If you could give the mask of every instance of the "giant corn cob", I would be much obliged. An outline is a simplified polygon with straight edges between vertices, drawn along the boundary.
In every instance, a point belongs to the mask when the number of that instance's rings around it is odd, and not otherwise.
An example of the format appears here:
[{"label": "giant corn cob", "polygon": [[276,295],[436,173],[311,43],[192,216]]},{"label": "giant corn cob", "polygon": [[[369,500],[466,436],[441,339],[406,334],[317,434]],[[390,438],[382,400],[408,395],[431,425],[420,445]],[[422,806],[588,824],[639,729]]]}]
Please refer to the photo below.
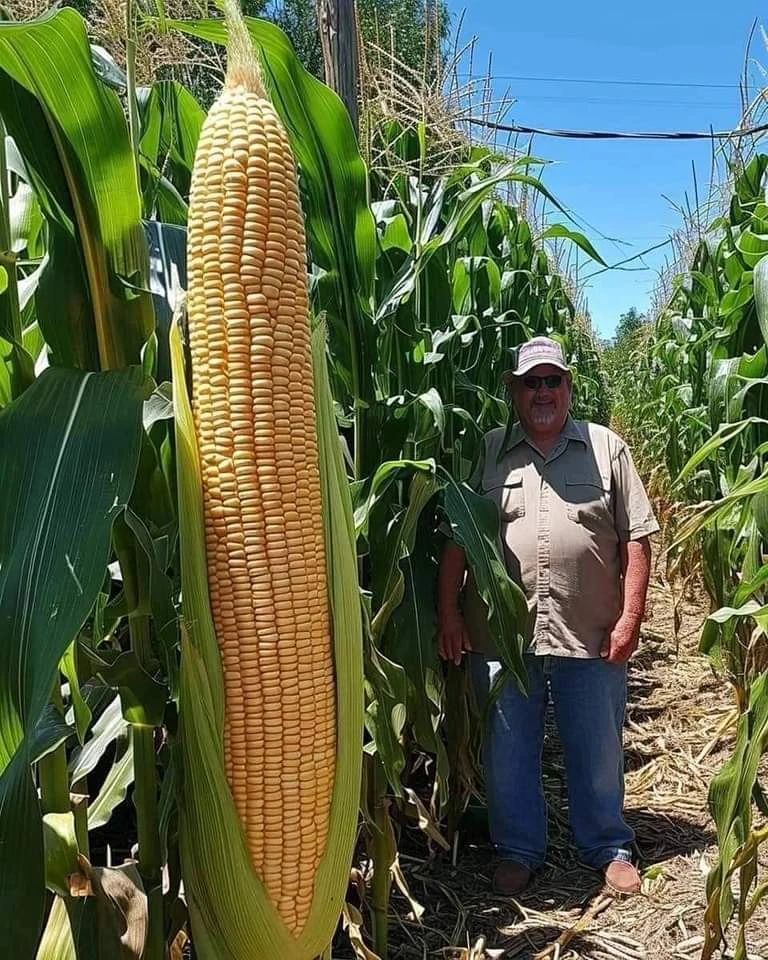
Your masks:
[{"label": "giant corn cob", "polygon": [[[223,749],[226,775],[255,873],[290,937],[299,939],[309,924],[317,934],[315,919],[333,903],[338,914],[340,886],[338,867],[325,863],[337,873],[331,889],[319,889],[318,875],[330,844],[342,837],[348,864],[355,807],[337,774],[337,694],[326,563],[325,502],[321,493],[303,227],[295,164],[286,132],[264,91],[240,14],[231,9],[229,67],[225,89],[212,107],[201,134],[191,186],[188,244],[188,311],[194,424],[199,457],[210,607],[223,669]],[[355,779],[359,759],[345,764],[344,777]],[[359,744],[360,730],[351,729],[351,741]],[[355,559],[350,538],[347,561]],[[194,810],[188,816],[202,820],[205,816]],[[318,953],[322,943],[306,948]]]}]

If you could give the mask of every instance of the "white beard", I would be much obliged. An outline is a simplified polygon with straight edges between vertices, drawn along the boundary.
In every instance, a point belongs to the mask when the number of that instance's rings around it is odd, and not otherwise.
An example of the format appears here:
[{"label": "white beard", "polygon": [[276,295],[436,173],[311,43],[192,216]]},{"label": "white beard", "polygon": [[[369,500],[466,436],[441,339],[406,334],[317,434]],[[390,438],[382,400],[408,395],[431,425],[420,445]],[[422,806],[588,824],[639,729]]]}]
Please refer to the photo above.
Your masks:
[{"label": "white beard", "polygon": [[538,426],[548,426],[556,419],[556,412],[554,408],[549,406],[543,407],[539,407],[533,406],[530,411],[531,421]]}]

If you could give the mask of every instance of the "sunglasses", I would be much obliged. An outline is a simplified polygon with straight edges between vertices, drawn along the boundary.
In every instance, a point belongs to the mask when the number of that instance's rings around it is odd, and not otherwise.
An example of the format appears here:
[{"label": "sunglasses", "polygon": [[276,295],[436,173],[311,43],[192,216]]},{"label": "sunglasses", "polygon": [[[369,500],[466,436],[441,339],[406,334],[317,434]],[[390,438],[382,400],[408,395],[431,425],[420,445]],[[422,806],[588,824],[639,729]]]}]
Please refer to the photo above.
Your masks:
[{"label": "sunglasses", "polygon": [[558,374],[544,376],[528,375],[523,378],[523,383],[526,388],[533,391],[538,391],[543,384],[550,389],[555,389],[561,386],[563,379],[563,375]]}]

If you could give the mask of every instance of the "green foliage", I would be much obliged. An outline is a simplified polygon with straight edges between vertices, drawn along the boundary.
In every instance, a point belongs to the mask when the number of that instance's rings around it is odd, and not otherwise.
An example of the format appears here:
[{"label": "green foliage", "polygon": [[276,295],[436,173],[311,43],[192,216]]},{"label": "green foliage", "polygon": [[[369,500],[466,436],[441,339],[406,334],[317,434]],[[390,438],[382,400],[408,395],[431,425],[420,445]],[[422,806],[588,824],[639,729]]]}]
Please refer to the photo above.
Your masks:
[{"label": "green foliage", "polygon": [[148,296],[142,292],[148,267],[140,220],[141,212],[134,165],[121,105],[116,95],[99,81],[93,70],[84,22],[72,9],[30,24],[0,24],[0,97],[5,125],[23,158],[25,180],[32,188],[46,220],[51,269],[43,271],[35,299],[38,321],[57,362],[86,369],[135,363],[154,323]]},{"label": "green foliage", "polygon": [[631,307],[628,311],[620,315],[613,343],[614,348],[618,349],[622,349],[630,345],[635,336],[648,321],[646,316],[639,313],[635,307]]},{"label": "green foliage", "polygon": [[[0,314],[0,425],[50,384],[58,387],[41,425],[16,433],[4,446],[0,471],[24,480],[17,501],[38,495],[53,471],[44,457],[30,462],[35,439],[56,426],[67,409],[61,379],[84,377],[75,367],[125,366],[142,361],[127,377],[146,400],[140,427],[136,397],[113,412],[113,398],[94,397],[82,441],[103,439],[95,479],[88,472],[88,456],[69,479],[70,512],[63,503],[56,529],[78,541],[65,552],[77,573],[79,543],[91,566],[76,624],[62,633],[51,627],[28,662],[28,682],[34,685],[39,726],[15,706],[0,717],[10,764],[0,781],[18,838],[30,837],[24,868],[11,876],[13,884],[0,882],[2,922],[11,927],[19,904],[31,914],[30,943],[43,920],[44,869],[35,788],[38,785],[54,813],[75,816],[74,835],[82,852],[88,845],[88,827],[108,819],[132,779],[139,832],[139,871],[149,902],[148,960],[161,956],[165,934],[174,932],[187,914],[179,893],[178,789],[183,789],[190,755],[205,747],[212,771],[222,719],[214,643],[196,658],[189,643],[181,681],[179,679],[181,603],[198,603],[205,578],[187,578],[182,598],[178,515],[188,519],[188,453],[172,428],[182,413],[169,379],[169,315],[175,304],[174,283],[184,278],[184,235],[190,174],[204,110],[194,94],[177,83],[161,79],[140,95],[138,175],[118,97],[101,85],[86,54],[85,27],[71,9],[41,23],[0,27],[0,111],[17,143],[9,143],[14,199],[25,184],[38,207],[28,230],[14,227],[18,251],[26,256],[18,270],[19,309]],[[250,21],[251,35],[261,49],[266,80],[299,162],[314,315],[325,315],[329,375],[356,526],[360,595],[345,590],[346,603],[362,603],[365,625],[366,766],[371,800],[364,826],[378,869],[376,908],[380,932],[385,929],[389,869],[396,855],[389,805],[443,846],[441,825],[450,806],[455,821],[471,790],[462,679],[438,662],[435,645],[435,591],[441,536],[437,524],[446,515],[457,528],[492,610],[492,629],[502,633],[507,668],[520,679],[520,594],[509,581],[497,548],[498,516],[475,505],[461,483],[469,474],[484,430],[505,424],[510,416],[501,380],[512,350],[537,332],[559,338],[576,369],[576,414],[603,420],[607,414],[601,359],[589,332],[580,324],[559,276],[524,218],[501,197],[508,182],[539,191],[560,208],[523,161],[501,164],[488,150],[468,148],[457,170],[441,177],[426,171],[427,133],[389,128],[398,151],[424,173],[409,178],[402,170],[370,174],[340,101],[307,71],[273,22]],[[181,751],[176,736],[191,694],[210,707],[201,738]],[[115,499],[112,436],[101,421],[109,412],[120,431],[122,457],[135,456],[133,480]],[[117,743],[113,765],[87,807],[70,810],[70,789],[88,792],[96,761]],[[415,794],[414,768],[435,757],[432,801]],[[22,53],[42,29],[46,38],[46,58],[11,58],[3,30]],[[184,29],[207,42],[223,39],[221,20],[184,23]],[[65,937],[71,902],[51,912],[48,937]],[[27,640],[15,630],[1,655],[13,666],[27,649]],[[86,534],[94,523],[108,540],[113,510],[124,506],[110,539],[96,549]],[[60,366],[35,379],[30,364],[19,366],[19,342],[30,359]],[[0,576],[25,558],[16,544],[0,553]],[[206,860],[193,830],[185,832],[186,862]],[[55,589],[65,574],[27,591],[25,603]],[[552,224],[552,234],[584,246],[582,238],[564,224]],[[69,67],[67,88],[56,88],[54,65]],[[154,328],[145,272],[151,249]],[[386,5],[393,16],[413,15],[413,5]],[[6,675],[0,702],[16,704]],[[0,592],[18,618],[17,594]],[[35,747],[14,758],[20,736]],[[136,450],[125,417],[135,416]]]},{"label": "green foliage", "polygon": [[[7,943],[13,937],[22,955],[32,957],[44,920],[45,894],[41,809],[29,764],[36,758],[31,745],[58,676],[58,664],[88,616],[104,579],[113,521],[130,496],[138,462],[142,380],[138,370],[101,374],[51,368],[0,414],[0,444],[5,453],[0,464],[0,488],[3,500],[0,516],[0,627],[5,641],[0,647],[0,867],[0,934]],[[41,797],[44,808],[52,801],[44,782]]]},{"label": "green foliage", "polygon": [[[620,421],[622,404],[626,403],[623,392],[624,380],[631,368],[633,354],[640,346],[645,331],[647,332],[649,321],[645,315],[639,313],[634,306],[619,317],[614,337],[605,343],[602,352],[602,359],[608,383],[613,387],[605,389],[606,396],[610,398],[610,405],[613,413]],[[626,431],[626,424],[621,425]]]},{"label": "green foliage", "polygon": [[[768,837],[751,825],[751,800],[761,800],[756,770],[768,744],[765,725],[768,660],[768,566],[765,561],[768,544],[768,334],[766,290],[768,214],[765,198],[767,157],[758,154],[744,170],[735,172],[729,212],[712,223],[702,237],[687,274],[678,278],[671,301],[653,326],[637,328],[637,317],[624,314],[623,339],[615,348],[614,378],[618,385],[615,417],[630,438],[662,508],[676,500],[692,509],[670,517],[673,569],[688,576],[699,570],[714,609],[701,632],[701,648],[731,682],[740,716],[735,754],[712,784],[709,803],[718,828],[720,856],[709,878],[705,957],[711,957],[728,938],[732,919],[737,918],[736,956],[745,957],[744,929],[765,888],[757,887],[758,846]],[[731,895],[731,882],[738,877],[738,898]]]},{"label": "green foliage", "polygon": [[[375,43],[388,51],[392,50],[402,64],[421,75],[427,67],[427,78],[431,79],[449,35],[450,14],[446,0],[358,0],[357,11],[363,40]],[[318,28],[316,0],[240,0],[244,16],[269,20],[285,32],[304,68],[321,80],[324,74],[322,50]],[[190,87],[207,107],[216,95],[216,80],[192,63],[190,67]],[[63,0],[62,6],[74,7],[86,20],[95,18],[101,0]],[[206,8],[209,16],[217,16],[216,4],[211,0],[200,0],[197,10],[186,10],[184,16],[201,15],[201,10]],[[145,7],[151,16],[160,8],[158,0],[146,0]]]},{"label": "green foliage", "polygon": [[399,61],[419,74],[426,72],[427,79],[431,81],[436,64],[440,62],[442,51],[450,31],[450,12],[444,0],[358,0],[357,6],[362,35],[365,40],[394,53]]},{"label": "green foliage", "polygon": [[289,38],[298,58],[307,70],[317,78],[323,79],[324,73],[322,50],[317,22],[317,0],[278,0],[268,5],[261,3],[262,11],[250,10],[248,2],[243,5],[244,14],[252,16],[268,16]]},{"label": "green foliage", "polygon": [[[363,40],[374,42],[388,50],[392,49],[399,60],[408,67],[421,73],[427,63],[431,71],[448,37],[450,15],[445,0],[358,0],[357,11]],[[318,78],[323,79],[323,62],[317,22],[317,0],[243,0],[243,11],[247,16],[267,18],[276,24],[289,38],[299,59],[308,71]]]}]

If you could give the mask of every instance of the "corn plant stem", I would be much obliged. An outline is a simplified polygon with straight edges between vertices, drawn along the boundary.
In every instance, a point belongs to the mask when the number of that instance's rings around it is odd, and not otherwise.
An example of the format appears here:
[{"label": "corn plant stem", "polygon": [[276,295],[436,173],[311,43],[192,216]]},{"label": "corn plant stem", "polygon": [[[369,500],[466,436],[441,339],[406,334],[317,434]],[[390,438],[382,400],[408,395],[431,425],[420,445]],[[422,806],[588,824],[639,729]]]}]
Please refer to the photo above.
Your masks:
[{"label": "corn plant stem", "polygon": [[363,447],[364,425],[363,415],[364,411],[360,407],[356,407],[354,413],[353,437],[354,455],[354,480],[360,480],[363,476]]},{"label": "corn plant stem", "polygon": [[[162,862],[157,801],[158,789],[154,737],[154,727],[148,724],[131,723],[131,731],[134,753],[134,804],[136,812],[139,853],[139,870],[148,897],[149,915],[149,931],[147,947],[142,960],[164,960],[164,924],[161,880]],[[118,520],[113,531],[113,540],[122,575],[125,597],[129,609],[141,611],[147,608],[148,585],[143,582],[138,572],[137,555],[138,547],[125,523]],[[151,674],[153,657],[149,616],[140,612],[129,618],[129,631],[131,648],[142,666]]]},{"label": "corn plant stem", "polygon": [[150,673],[152,672],[151,662],[153,658],[150,630],[150,617],[142,611],[150,609],[147,600],[150,586],[142,582],[139,572],[138,555],[139,547],[124,520],[119,518],[113,530],[113,542],[123,580],[123,586],[126,604],[133,614],[129,620],[129,630],[131,646],[142,666]]},{"label": "corn plant stem", "polygon": [[[154,727],[147,724],[131,723],[134,749],[134,803],[136,810],[139,847],[139,868],[143,877],[152,883],[159,882],[162,865],[157,798],[158,792],[156,761],[154,742]],[[150,640],[149,617],[141,616],[132,618],[130,628],[131,646],[141,664],[146,664],[151,646]]]},{"label": "corn plant stem", "polygon": [[25,370],[20,352],[23,342],[23,328],[18,290],[17,259],[11,248],[9,173],[7,164],[6,141],[6,127],[0,118],[0,265],[5,269],[7,277],[7,288],[6,295],[8,299],[11,328],[9,332],[16,347],[11,354],[14,371],[14,395],[30,383],[34,375],[32,370]]},{"label": "corn plant stem", "polygon": [[388,838],[390,829],[388,807],[386,795],[387,783],[383,767],[379,759],[373,758],[373,807],[374,829],[372,833],[373,839],[373,855],[374,869],[371,890],[374,950],[382,960],[387,960],[388,950],[388,916],[391,885]]},{"label": "corn plant stem", "polygon": [[[69,778],[65,747],[64,743],[40,760],[38,767],[41,797],[41,806],[44,814],[53,813],[67,813],[70,809]],[[55,681],[51,698],[54,708],[63,711],[63,701],[59,684]]]},{"label": "corn plant stem", "polygon": [[90,859],[90,852],[88,830],[88,793],[87,778],[83,778],[72,784],[71,788],[70,799],[74,817],[75,832],[79,852]]},{"label": "corn plant stem", "polygon": [[136,167],[137,179],[140,175],[139,166],[139,150],[140,128],[137,96],[136,95],[136,63],[137,43],[135,27],[135,13],[133,0],[127,0],[125,6],[126,77],[127,101],[130,141]]},{"label": "corn plant stem", "polygon": [[139,869],[148,898],[149,916],[149,932],[143,960],[164,960],[165,948],[162,885],[162,856],[158,825],[156,778],[156,759],[153,727],[132,723],[131,732],[133,747],[135,785],[133,798],[136,811],[139,853]]},{"label": "corn plant stem", "polygon": [[8,294],[12,308],[11,313],[11,321],[13,325],[12,334],[14,339],[21,342],[23,332],[19,306],[17,278],[15,263],[16,259],[11,249],[10,201],[9,184],[9,173],[7,164],[6,141],[6,127],[0,118],[0,246],[3,257],[3,265],[6,269],[7,274]]}]

